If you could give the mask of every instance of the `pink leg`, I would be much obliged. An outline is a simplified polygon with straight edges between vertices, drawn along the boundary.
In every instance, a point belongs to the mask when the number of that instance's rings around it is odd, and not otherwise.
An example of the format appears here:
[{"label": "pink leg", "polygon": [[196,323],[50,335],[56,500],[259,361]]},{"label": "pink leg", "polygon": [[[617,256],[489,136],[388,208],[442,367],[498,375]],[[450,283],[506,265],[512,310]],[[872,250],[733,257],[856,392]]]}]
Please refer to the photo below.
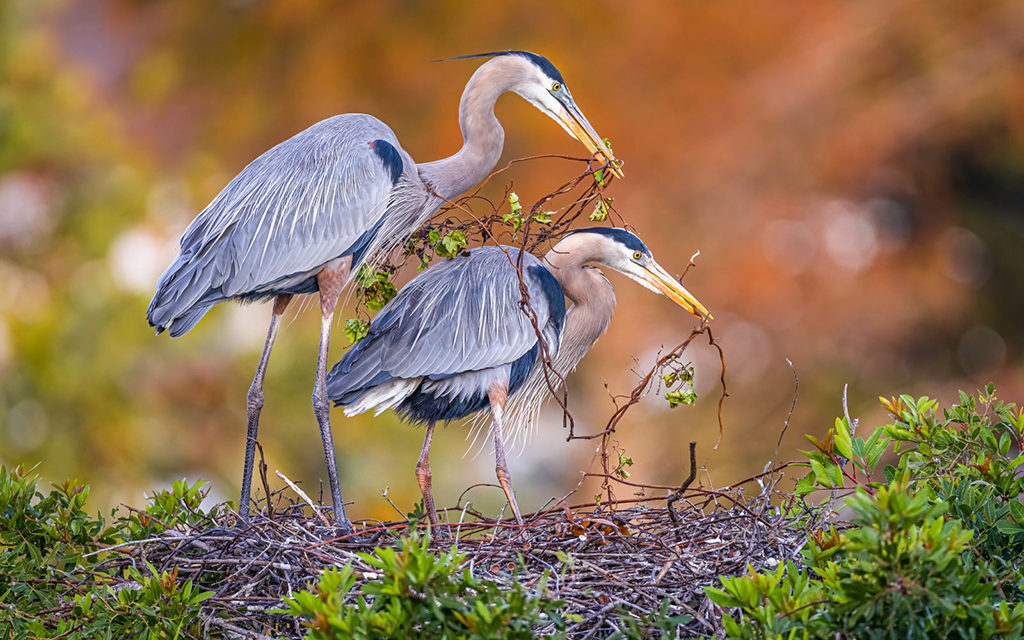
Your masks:
[{"label": "pink leg", "polygon": [[493,422],[492,428],[494,439],[496,470],[496,476],[503,490],[512,509],[518,524],[522,525],[523,521],[512,490],[511,477],[507,466],[503,443],[502,426],[503,411],[507,400],[508,386],[507,382],[492,384],[489,390],[489,399]]},{"label": "pink leg", "polygon": [[432,492],[432,475],[429,464],[429,454],[435,423],[431,421],[427,426],[423,445],[419,459],[416,465],[416,475],[423,499],[430,521],[432,525],[437,525],[439,521]]}]

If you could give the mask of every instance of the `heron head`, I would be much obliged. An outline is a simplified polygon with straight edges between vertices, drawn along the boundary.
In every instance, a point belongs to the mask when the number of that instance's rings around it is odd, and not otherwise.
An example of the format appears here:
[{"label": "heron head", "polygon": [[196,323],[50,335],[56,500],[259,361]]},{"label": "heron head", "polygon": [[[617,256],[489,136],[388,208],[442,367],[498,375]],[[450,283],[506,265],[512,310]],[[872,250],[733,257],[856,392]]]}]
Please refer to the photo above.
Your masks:
[{"label": "heron head", "polygon": [[593,227],[574,231],[567,235],[567,239],[576,237],[577,241],[584,240],[588,246],[586,262],[602,265],[619,272],[651,291],[666,296],[697,317],[705,321],[713,319],[710,312],[672,276],[655,261],[650,251],[639,237],[625,229],[610,227]]},{"label": "heron head", "polygon": [[526,51],[508,51],[477,54],[450,59],[477,57],[501,58],[501,63],[516,63],[515,81],[510,89],[522,97],[558,123],[571,136],[583,144],[592,155],[599,155],[603,160],[606,168],[620,179],[623,175],[618,162],[602,137],[598,135],[576,104],[560,72],[551,62],[542,56]]}]

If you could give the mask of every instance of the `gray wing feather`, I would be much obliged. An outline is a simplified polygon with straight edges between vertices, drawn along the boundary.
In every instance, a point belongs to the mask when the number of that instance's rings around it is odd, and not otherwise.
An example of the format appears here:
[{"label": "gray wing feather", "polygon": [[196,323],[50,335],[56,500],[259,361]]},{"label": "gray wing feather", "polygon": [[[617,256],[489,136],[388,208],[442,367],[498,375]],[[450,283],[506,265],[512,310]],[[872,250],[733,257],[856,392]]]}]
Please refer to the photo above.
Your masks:
[{"label": "gray wing feather", "polygon": [[225,297],[257,291],[287,276],[307,272],[340,255],[383,215],[393,186],[390,173],[370,146],[372,140],[383,139],[400,149],[397,139],[388,127],[374,117],[358,114],[346,114],[324,120],[264,153],[235,177],[184,233],[181,242],[183,251],[215,244],[219,252],[216,265]]},{"label": "gray wing feather", "polygon": [[[537,343],[537,335],[531,323],[520,307],[521,295],[516,271],[506,255],[498,247],[475,249],[468,258],[457,259],[435,268],[432,277],[412,282],[428,295],[419,297],[420,304],[411,312],[404,313],[395,330],[382,360],[383,369],[396,377],[439,376],[466,371],[473,371],[510,363],[530,350]],[[539,326],[545,326],[549,316],[545,297],[532,291],[531,304],[538,314]],[[523,265],[540,264],[533,256],[528,256]],[[517,253],[513,248],[513,260]]]},{"label": "gray wing feather", "polygon": [[[257,294],[283,285],[298,284],[312,271],[347,251],[385,215],[393,190],[417,179],[415,166],[389,128],[374,117],[363,114],[343,114],[320,122],[271,149],[246,166],[196,218],[181,237],[181,253],[162,276],[148,313],[152,325],[165,326],[175,321],[195,305],[207,306],[234,296]],[[394,146],[402,158],[403,174],[397,185],[370,143],[382,139]]]},{"label": "gray wing feather", "polygon": [[[510,256],[497,247],[484,247],[430,268],[408,283],[372,322],[370,334],[351,349],[332,370],[328,380],[328,393],[333,400],[355,389],[378,384],[385,379],[426,377],[437,380],[460,372],[475,371],[510,364],[531,350],[537,343],[537,334],[530,320],[520,307],[521,296],[518,274],[512,261],[517,259],[519,250],[508,246]],[[561,320],[553,321],[549,303],[540,286],[528,273],[529,267],[541,265],[536,257],[526,253],[523,262],[524,277],[530,301],[545,340],[552,352],[557,351]]]}]

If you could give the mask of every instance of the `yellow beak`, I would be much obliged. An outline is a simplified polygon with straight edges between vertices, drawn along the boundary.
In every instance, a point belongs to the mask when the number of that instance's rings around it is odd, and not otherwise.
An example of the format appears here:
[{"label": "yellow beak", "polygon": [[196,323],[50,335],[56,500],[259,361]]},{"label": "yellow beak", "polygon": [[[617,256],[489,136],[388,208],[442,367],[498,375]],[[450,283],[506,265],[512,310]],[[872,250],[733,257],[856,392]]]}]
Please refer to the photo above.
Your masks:
[{"label": "yellow beak", "polygon": [[622,179],[623,173],[616,163],[618,162],[604,141],[596,132],[574,103],[563,107],[559,114],[559,119],[588,150],[593,155],[599,155],[603,157],[605,164],[605,168],[618,178]]},{"label": "yellow beak", "polygon": [[707,309],[673,277],[666,272],[662,267],[652,260],[642,265],[643,269],[642,276],[644,280],[666,296],[691,313],[704,321],[709,321],[714,318]]}]

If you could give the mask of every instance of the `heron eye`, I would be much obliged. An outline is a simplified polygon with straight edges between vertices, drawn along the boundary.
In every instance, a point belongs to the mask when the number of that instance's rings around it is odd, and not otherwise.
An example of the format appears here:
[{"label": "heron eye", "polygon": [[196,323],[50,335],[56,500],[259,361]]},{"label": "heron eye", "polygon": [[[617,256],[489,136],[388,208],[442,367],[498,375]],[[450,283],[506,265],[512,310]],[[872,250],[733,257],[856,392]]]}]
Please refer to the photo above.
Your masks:
[{"label": "heron eye", "polygon": [[552,91],[557,92],[561,90],[562,86],[560,83],[556,82],[552,85]]},{"label": "heron eye", "polygon": [[642,253],[638,251],[633,253],[633,259],[639,261],[642,257]]}]

